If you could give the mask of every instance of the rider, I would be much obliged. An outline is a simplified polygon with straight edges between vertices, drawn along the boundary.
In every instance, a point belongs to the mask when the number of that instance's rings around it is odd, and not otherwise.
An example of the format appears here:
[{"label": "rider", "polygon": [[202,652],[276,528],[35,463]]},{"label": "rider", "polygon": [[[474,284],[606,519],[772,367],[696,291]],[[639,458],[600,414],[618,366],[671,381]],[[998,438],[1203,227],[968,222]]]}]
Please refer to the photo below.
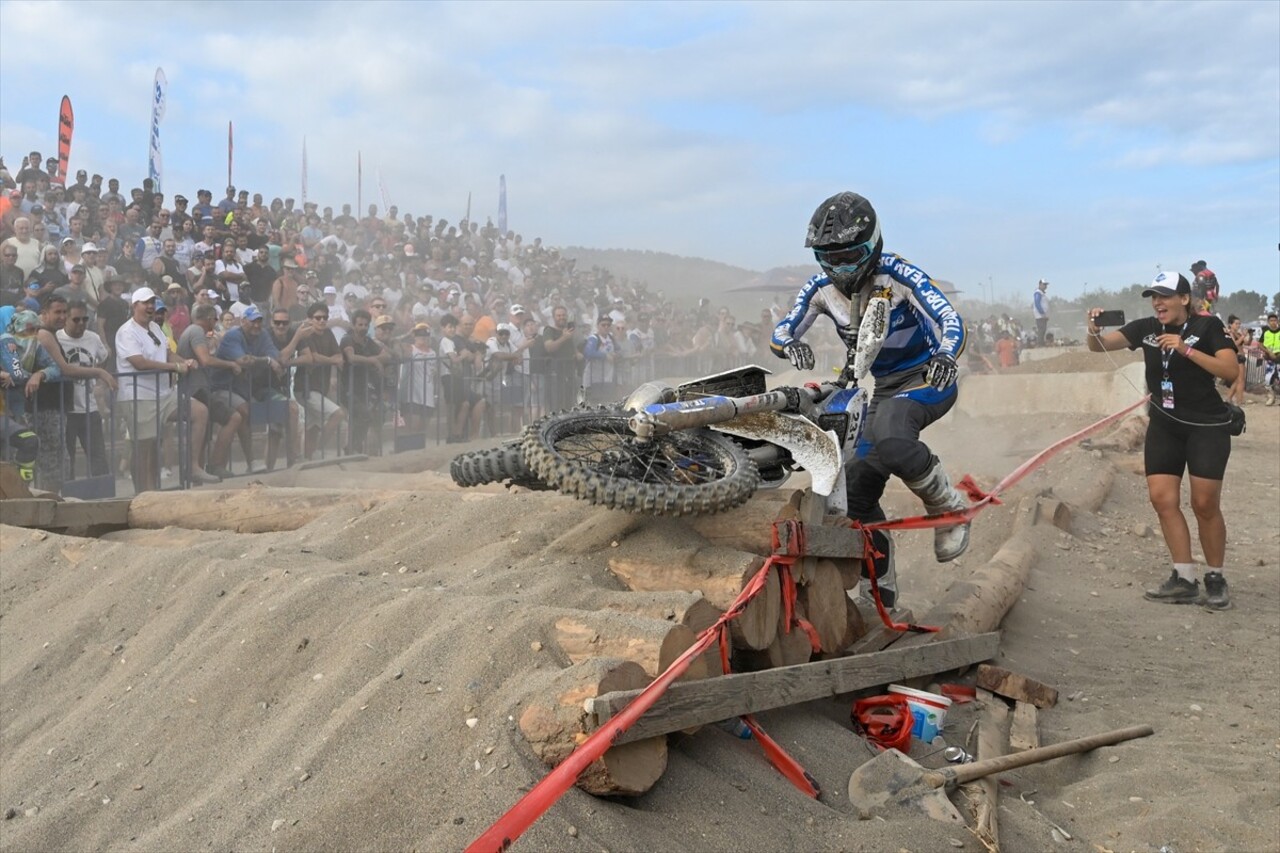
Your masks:
[{"label": "rider", "polygon": [[[898,476],[923,502],[929,514],[964,509],[969,503],[951,484],[941,462],[919,438],[920,432],[951,409],[957,398],[957,360],[966,345],[965,328],[961,317],[925,272],[898,255],[885,252],[878,219],[872,205],[857,193],[841,192],[821,203],[810,221],[805,246],[813,249],[823,273],[810,278],[799,292],[789,313],[776,325],[770,345],[774,353],[802,371],[814,368],[812,347],[799,340],[821,314],[830,317],[849,351],[844,376],[852,378],[856,349],[873,358],[869,371],[875,379],[875,390],[856,459],[845,464],[849,517],[861,521],[877,521],[886,518],[879,502],[890,474]],[[968,547],[969,523],[935,529],[935,555],[939,563],[957,559]],[[883,530],[872,535],[877,550],[886,556],[875,565],[884,604],[891,607],[896,596],[891,540]],[[887,301],[887,317],[879,313],[886,304],[867,312],[876,296]]]}]

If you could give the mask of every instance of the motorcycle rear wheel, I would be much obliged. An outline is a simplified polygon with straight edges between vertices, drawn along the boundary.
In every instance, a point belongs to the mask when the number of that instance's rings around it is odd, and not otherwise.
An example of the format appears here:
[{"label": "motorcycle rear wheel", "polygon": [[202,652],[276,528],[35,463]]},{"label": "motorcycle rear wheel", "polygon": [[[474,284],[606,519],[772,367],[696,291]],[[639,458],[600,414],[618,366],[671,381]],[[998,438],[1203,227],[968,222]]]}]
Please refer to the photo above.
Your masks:
[{"label": "motorcycle rear wheel", "polygon": [[545,489],[546,485],[537,478],[525,463],[524,454],[519,441],[512,441],[495,448],[468,452],[455,456],[450,465],[450,473],[453,480],[458,486],[469,487],[504,481],[534,489]]},{"label": "motorcycle rear wheel", "polygon": [[536,476],[557,490],[598,505],[627,511],[669,516],[711,514],[745,503],[757,488],[761,476],[742,448],[729,438],[704,428],[678,431],[641,443],[630,430],[628,413],[608,408],[595,411],[571,411],[550,415],[528,428],[524,442],[525,460]]}]

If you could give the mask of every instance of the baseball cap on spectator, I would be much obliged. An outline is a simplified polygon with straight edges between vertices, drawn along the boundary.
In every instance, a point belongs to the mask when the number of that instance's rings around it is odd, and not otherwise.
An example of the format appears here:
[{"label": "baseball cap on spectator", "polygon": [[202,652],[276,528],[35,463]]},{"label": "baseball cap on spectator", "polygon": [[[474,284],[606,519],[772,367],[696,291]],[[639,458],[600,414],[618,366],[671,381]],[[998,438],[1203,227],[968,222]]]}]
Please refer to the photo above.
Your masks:
[{"label": "baseball cap on spectator", "polygon": [[1161,272],[1153,281],[1150,287],[1142,292],[1143,297],[1161,296],[1166,297],[1175,295],[1190,294],[1191,290],[1189,281],[1182,275],[1168,272]]},{"label": "baseball cap on spectator", "polygon": [[358,300],[359,296],[354,292],[347,292],[345,295],[345,299],[352,300]]},{"label": "baseball cap on spectator", "polygon": [[[172,291],[181,291],[185,288],[179,283],[171,280],[166,289],[166,293]],[[172,278],[167,276],[165,278]]]},{"label": "baseball cap on spectator", "polygon": [[167,312],[167,307],[163,301],[163,300],[157,297],[154,308],[155,313]]},{"label": "baseball cap on spectator", "polygon": [[31,291],[39,291],[42,286],[40,282],[33,280],[26,285],[26,288]]},{"label": "baseball cap on spectator", "polygon": [[330,295],[334,295],[336,296],[338,292],[335,286],[329,285],[331,286],[326,286],[323,290],[323,294],[327,296]]},{"label": "baseball cap on spectator", "polygon": [[65,246],[66,244],[71,243],[75,243],[75,238],[68,236],[61,241],[61,245]]},{"label": "baseball cap on spectator", "polygon": [[430,335],[431,331],[430,325],[426,323],[416,323],[413,328],[413,334],[416,336]]},{"label": "baseball cap on spectator", "polygon": [[101,250],[92,242],[87,242],[81,249],[82,254],[85,253],[96,253]]},{"label": "baseball cap on spectator", "polygon": [[157,294],[151,288],[143,286],[135,290],[131,296],[131,303],[134,304],[157,299]]},{"label": "baseball cap on spectator", "polygon": [[86,268],[81,264],[76,264],[72,266],[70,272],[78,272],[82,273],[86,272]]},{"label": "baseball cap on spectator", "polygon": [[32,213],[42,213],[44,209],[43,204],[37,203],[32,205],[31,210]]},{"label": "baseball cap on spectator", "polygon": [[286,268],[295,269],[299,266],[296,260],[287,256],[283,261],[283,267]]},{"label": "baseball cap on spectator", "polygon": [[165,291],[171,289],[175,284],[174,279],[168,275],[164,275],[161,279],[162,283],[166,286]]},{"label": "baseball cap on spectator", "polygon": [[183,204],[188,203],[188,199],[183,195],[179,194],[174,197],[175,204]]},{"label": "baseball cap on spectator", "polygon": [[395,326],[395,321],[388,315],[381,315],[374,319],[374,328],[380,328],[388,325]]},{"label": "baseball cap on spectator", "polygon": [[206,297],[213,301],[216,301],[220,299],[220,294],[215,290],[211,289],[207,289],[205,292]]},{"label": "baseball cap on spectator", "polygon": [[529,313],[526,308],[522,305],[518,304],[513,304],[510,309],[510,313],[514,315],[523,313],[525,314]]},{"label": "baseball cap on spectator", "polygon": [[237,301],[232,303],[228,310],[238,319],[242,319],[248,307],[243,303]]},{"label": "baseball cap on spectator", "polygon": [[502,323],[496,325],[496,332],[499,334],[512,334],[515,330],[515,325],[508,323]]},{"label": "baseball cap on spectator", "polygon": [[263,319],[263,315],[259,309],[254,305],[249,305],[244,310],[242,316],[243,319],[250,322]]},{"label": "baseball cap on spectator", "polygon": [[78,178],[88,178],[88,174],[86,170],[82,169],[77,171],[76,176]]},{"label": "baseball cap on spectator", "polygon": [[39,302],[35,297],[27,296],[22,302],[23,307],[34,312],[39,312],[40,308]]}]

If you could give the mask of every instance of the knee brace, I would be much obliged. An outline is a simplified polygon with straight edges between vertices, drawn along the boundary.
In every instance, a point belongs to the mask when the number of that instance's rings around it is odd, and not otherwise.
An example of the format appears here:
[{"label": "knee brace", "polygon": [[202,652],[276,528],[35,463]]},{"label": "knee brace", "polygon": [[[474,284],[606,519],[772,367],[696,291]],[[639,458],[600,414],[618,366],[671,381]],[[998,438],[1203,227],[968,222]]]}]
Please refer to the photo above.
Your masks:
[{"label": "knee brace", "polygon": [[886,437],[875,444],[882,466],[892,474],[904,480],[915,480],[923,476],[930,468],[934,460],[927,446],[920,440],[913,438]]}]

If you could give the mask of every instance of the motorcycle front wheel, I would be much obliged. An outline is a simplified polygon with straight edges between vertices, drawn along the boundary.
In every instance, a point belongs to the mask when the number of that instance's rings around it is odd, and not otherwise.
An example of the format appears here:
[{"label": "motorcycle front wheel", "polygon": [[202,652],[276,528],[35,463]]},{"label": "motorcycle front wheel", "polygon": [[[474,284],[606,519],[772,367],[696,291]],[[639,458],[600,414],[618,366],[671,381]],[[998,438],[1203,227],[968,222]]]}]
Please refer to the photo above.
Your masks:
[{"label": "motorcycle front wheel", "polygon": [[758,487],[760,475],[741,447],[729,438],[704,428],[678,431],[641,442],[629,428],[629,415],[614,408],[594,411],[571,411],[551,415],[532,425],[524,440],[525,460],[536,476],[557,490],[598,505],[633,512],[671,516],[711,514],[745,503]]}]

